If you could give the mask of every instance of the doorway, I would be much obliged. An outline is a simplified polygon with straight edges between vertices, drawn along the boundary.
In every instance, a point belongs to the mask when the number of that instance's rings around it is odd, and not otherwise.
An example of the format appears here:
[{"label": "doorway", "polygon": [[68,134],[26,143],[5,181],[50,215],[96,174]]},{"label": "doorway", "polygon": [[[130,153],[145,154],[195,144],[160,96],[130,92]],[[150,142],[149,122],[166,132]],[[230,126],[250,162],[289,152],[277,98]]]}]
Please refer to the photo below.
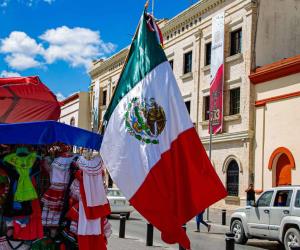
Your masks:
[{"label": "doorway", "polygon": [[278,147],[272,154],[269,161],[269,167],[268,165],[269,170],[271,170],[273,174],[273,185],[274,187],[292,185],[292,170],[295,169],[295,163],[294,158],[291,152],[287,148],[283,147]]},{"label": "doorway", "polygon": [[276,169],[276,186],[292,185],[292,170],[290,162],[286,154],[281,154],[278,159]]}]

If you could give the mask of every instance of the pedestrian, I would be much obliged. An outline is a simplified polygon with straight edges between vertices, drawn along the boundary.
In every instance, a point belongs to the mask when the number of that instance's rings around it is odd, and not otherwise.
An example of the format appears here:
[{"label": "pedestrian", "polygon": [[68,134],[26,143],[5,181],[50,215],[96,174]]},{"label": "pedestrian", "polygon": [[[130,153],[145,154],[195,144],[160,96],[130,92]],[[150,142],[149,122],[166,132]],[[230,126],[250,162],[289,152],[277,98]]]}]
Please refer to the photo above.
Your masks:
[{"label": "pedestrian", "polygon": [[255,202],[255,192],[253,184],[250,184],[247,190],[244,191],[247,193],[247,197],[246,202],[247,206],[254,206]]},{"label": "pedestrian", "polygon": [[208,231],[209,232],[210,232],[211,226],[212,225],[208,225],[203,219],[203,217],[204,211],[203,211],[197,215],[196,218],[197,230],[194,232],[200,232],[200,223],[201,223],[205,226],[207,227]]}]

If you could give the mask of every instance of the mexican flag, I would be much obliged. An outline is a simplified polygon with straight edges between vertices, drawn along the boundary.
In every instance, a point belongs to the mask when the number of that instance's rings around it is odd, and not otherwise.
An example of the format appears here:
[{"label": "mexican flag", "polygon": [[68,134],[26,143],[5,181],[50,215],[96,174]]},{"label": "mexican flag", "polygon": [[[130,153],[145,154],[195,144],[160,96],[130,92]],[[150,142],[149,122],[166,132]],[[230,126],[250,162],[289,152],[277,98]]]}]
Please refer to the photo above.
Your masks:
[{"label": "mexican flag", "polygon": [[113,180],[134,207],[152,224],[161,231],[163,240],[168,243],[179,243],[188,250],[190,247],[190,242],[182,226],[200,212],[212,204],[226,196],[226,191],[209,160],[187,111],[169,63],[159,41],[160,37],[157,26],[151,16],[144,12],[141,18],[138,29],[132,43],[127,60],[114,94],[104,118],[107,123],[100,152],[104,162]]}]

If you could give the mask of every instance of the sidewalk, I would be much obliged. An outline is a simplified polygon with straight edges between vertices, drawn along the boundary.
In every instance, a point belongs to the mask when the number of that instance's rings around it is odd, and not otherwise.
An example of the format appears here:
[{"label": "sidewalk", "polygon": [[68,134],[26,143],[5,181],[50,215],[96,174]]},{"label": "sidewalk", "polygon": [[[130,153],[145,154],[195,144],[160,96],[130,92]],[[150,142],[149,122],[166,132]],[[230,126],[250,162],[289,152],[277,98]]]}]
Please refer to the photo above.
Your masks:
[{"label": "sidewalk", "polygon": [[[211,224],[217,224],[221,225],[222,223],[222,209],[209,208],[209,220]],[[234,210],[226,210],[226,225],[229,226],[230,222],[230,218],[231,216],[234,212]],[[207,210],[206,210],[203,218],[204,218],[205,222],[207,219]]]},{"label": "sidewalk", "polygon": [[[223,246],[224,243],[222,235],[223,235],[227,232],[228,228],[227,226],[223,226],[215,224],[213,225],[210,233],[207,233],[207,228],[201,227],[201,233],[194,233],[195,225],[190,222],[187,226],[188,233],[193,249],[214,249],[213,245],[218,247]],[[142,240],[132,236],[128,236],[124,239],[120,239],[117,234],[112,234],[108,241],[108,247],[107,245],[108,250],[148,250],[152,249],[163,250],[177,250],[179,245],[170,245],[166,247],[154,242],[154,246],[148,248],[145,244],[145,239]],[[211,243],[213,239],[214,243]]]},{"label": "sidewalk", "polygon": [[[116,235],[112,234],[108,241],[108,249],[113,250],[149,250],[149,247],[146,247],[145,242],[143,242],[138,239],[130,237],[124,238],[126,239],[121,239]],[[152,249],[154,248],[158,250],[162,250],[169,249],[171,248],[167,248],[160,246],[153,246]]]},{"label": "sidewalk", "polygon": [[[145,236],[146,230],[145,226],[146,224],[145,220],[139,213],[135,211],[132,215],[126,226],[126,238],[121,240],[118,236],[119,225],[118,220],[112,220],[111,223],[113,223],[113,235],[109,238],[108,243],[108,250],[148,250],[152,248],[162,250],[177,250],[179,246],[175,245],[167,245],[161,242],[159,234],[157,230],[154,230],[154,247],[146,247],[145,243],[146,241]],[[210,223],[212,226],[211,231],[208,235],[207,230],[204,226],[201,226],[201,234],[193,232],[196,228],[196,223],[195,219],[193,219],[187,223],[187,232],[194,248],[195,249],[199,249],[200,245],[202,245],[203,249],[213,249],[211,245],[212,245],[211,240],[218,240],[214,243],[220,245],[218,246],[223,246],[224,242],[225,233],[229,231],[230,216],[234,211],[227,211],[226,222],[226,226],[221,225],[222,219],[222,210],[218,209],[214,209],[210,208]],[[206,221],[206,212],[204,218]]]}]

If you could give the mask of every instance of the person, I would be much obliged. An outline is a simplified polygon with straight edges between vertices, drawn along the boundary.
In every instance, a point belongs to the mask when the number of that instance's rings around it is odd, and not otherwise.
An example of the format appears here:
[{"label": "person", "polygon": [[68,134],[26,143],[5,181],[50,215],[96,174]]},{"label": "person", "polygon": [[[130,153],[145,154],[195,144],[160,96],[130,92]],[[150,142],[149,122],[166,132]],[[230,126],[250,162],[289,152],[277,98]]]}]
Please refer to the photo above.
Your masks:
[{"label": "person", "polygon": [[279,193],[278,197],[277,198],[276,206],[281,207],[285,207],[287,203],[287,194],[285,193]]},{"label": "person", "polygon": [[246,199],[247,206],[254,206],[255,202],[255,191],[253,185],[254,184],[250,184],[247,190],[244,191],[247,193],[247,201]]},{"label": "person", "polygon": [[194,232],[200,232],[200,223],[201,223],[207,227],[208,231],[209,232],[211,228],[211,225],[208,225],[203,219],[203,217],[204,211],[203,211],[197,215],[196,218],[197,230]]}]

